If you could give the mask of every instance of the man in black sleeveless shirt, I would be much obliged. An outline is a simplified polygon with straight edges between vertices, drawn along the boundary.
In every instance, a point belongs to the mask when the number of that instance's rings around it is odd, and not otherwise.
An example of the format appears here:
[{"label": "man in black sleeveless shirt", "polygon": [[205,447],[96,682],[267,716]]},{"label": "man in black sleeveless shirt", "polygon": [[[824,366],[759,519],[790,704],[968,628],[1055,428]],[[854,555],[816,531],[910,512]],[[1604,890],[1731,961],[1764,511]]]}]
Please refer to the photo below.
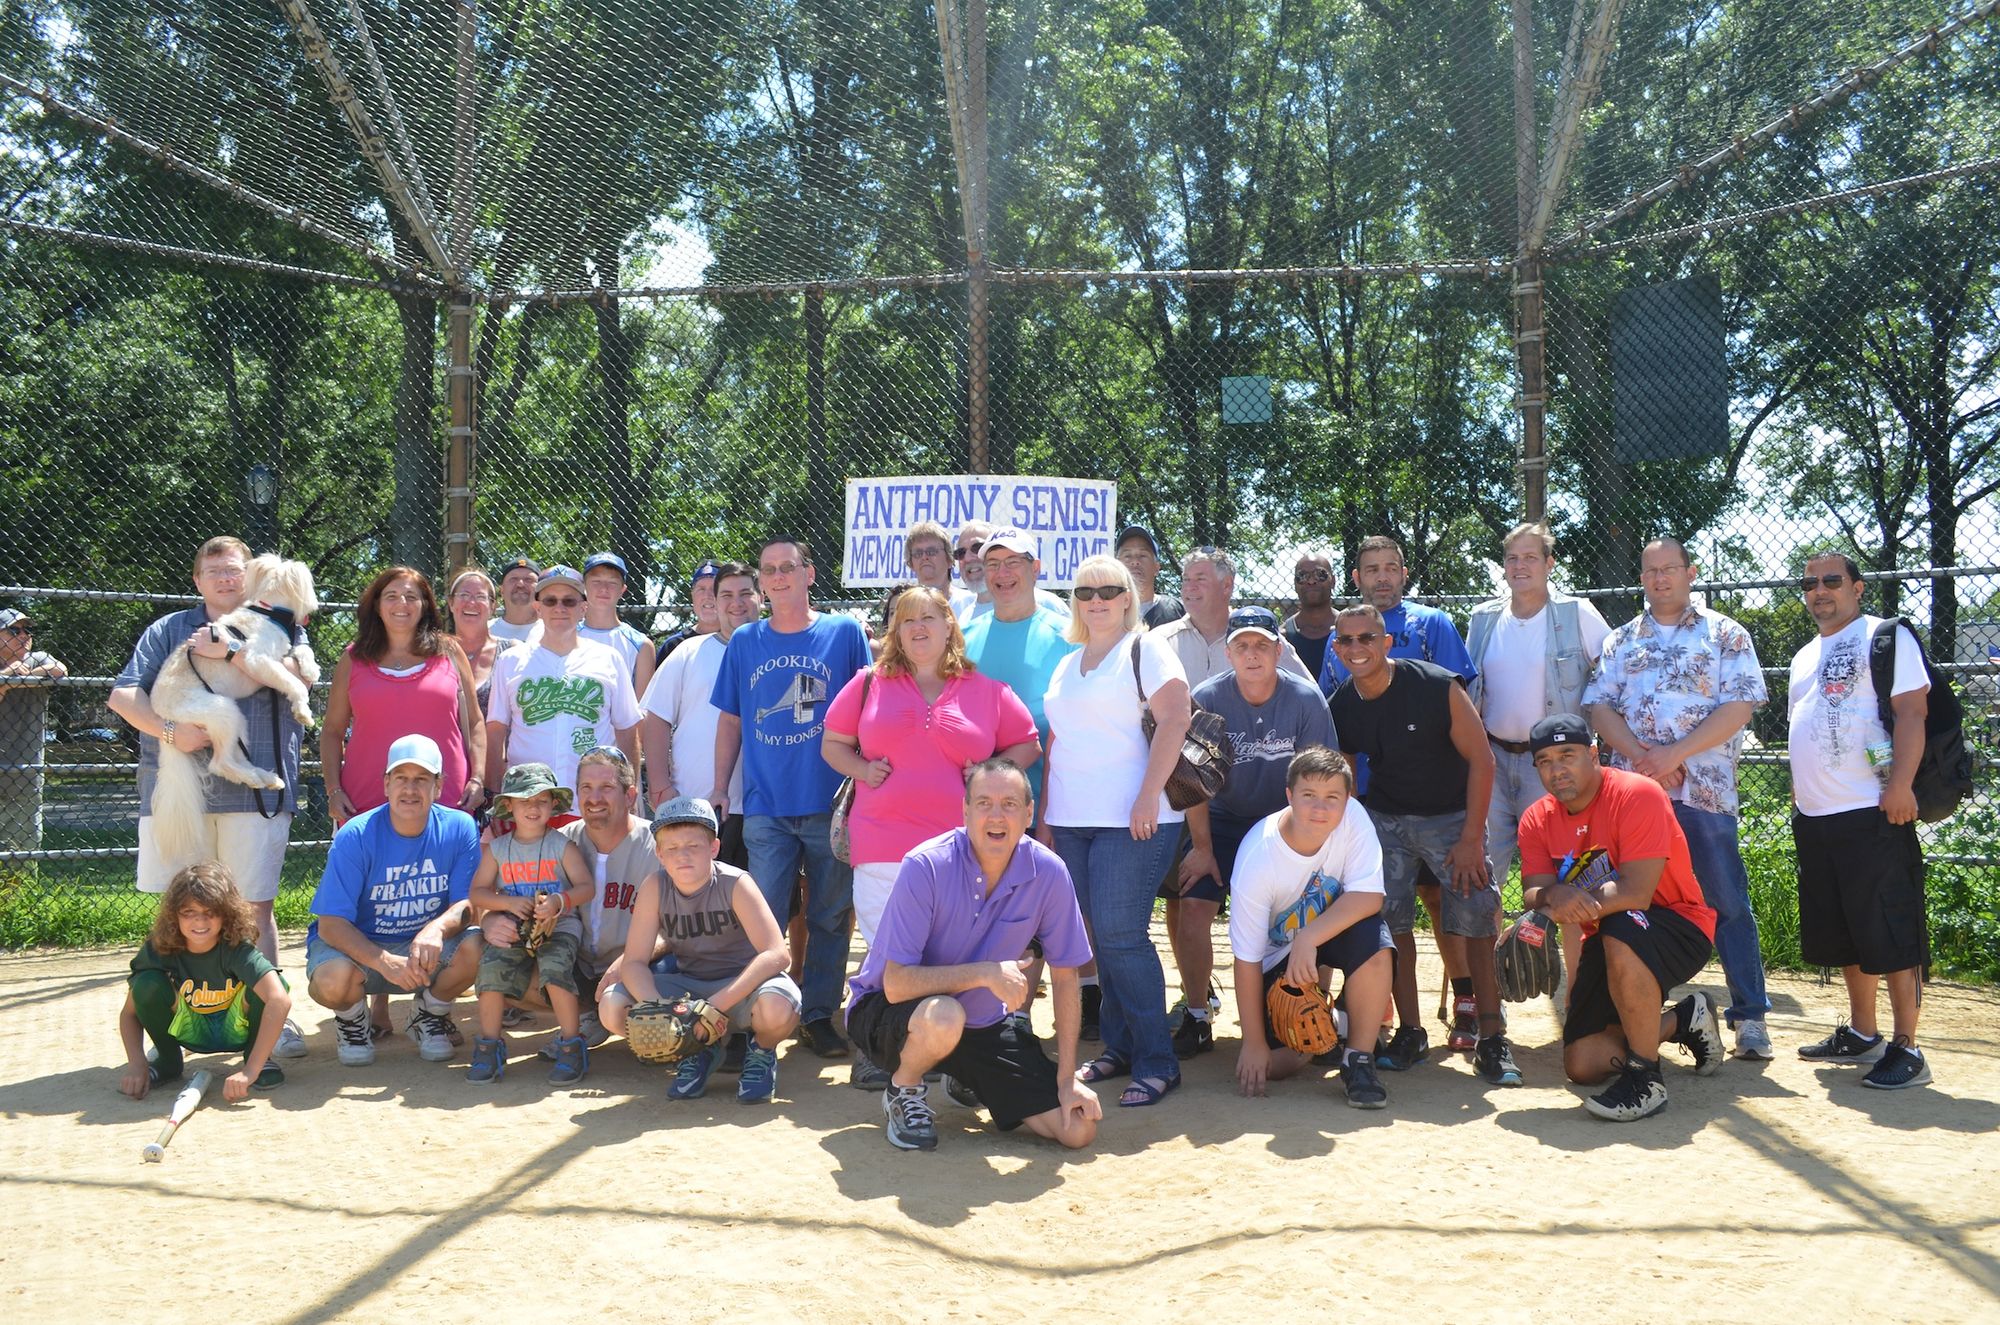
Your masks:
[{"label": "man in black sleeveless shirt", "polygon": [[1379,609],[1366,604],[1344,608],[1337,616],[1332,647],[1350,674],[1328,701],[1343,752],[1368,758],[1371,773],[1363,800],[1384,849],[1384,918],[1399,949],[1394,992],[1400,1027],[1376,1060],[1384,1070],[1405,1070],[1429,1055],[1428,1037],[1420,1022],[1415,967],[1415,880],[1421,865],[1428,865],[1443,881],[1439,931],[1464,936],[1480,1026],[1474,1062],[1482,1077],[1495,1085],[1516,1086],[1522,1082],[1503,1032],[1493,949],[1499,910],[1498,886],[1488,867],[1483,837],[1495,766],[1478,713],[1452,671],[1418,659],[1390,659],[1389,638]]}]

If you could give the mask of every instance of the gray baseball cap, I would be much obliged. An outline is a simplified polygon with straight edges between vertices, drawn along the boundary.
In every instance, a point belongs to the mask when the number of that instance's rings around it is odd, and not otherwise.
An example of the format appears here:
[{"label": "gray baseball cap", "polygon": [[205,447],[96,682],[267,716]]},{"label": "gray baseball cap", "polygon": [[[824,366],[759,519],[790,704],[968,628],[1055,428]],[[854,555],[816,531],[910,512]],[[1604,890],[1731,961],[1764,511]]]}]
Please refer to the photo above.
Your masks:
[{"label": "gray baseball cap", "polygon": [[719,836],[719,825],[715,811],[709,802],[702,798],[682,796],[667,801],[657,809],[651,822],[651,829],[655,835],[669,827],[685,825],[697,825],[703,827],[713,836]]}]

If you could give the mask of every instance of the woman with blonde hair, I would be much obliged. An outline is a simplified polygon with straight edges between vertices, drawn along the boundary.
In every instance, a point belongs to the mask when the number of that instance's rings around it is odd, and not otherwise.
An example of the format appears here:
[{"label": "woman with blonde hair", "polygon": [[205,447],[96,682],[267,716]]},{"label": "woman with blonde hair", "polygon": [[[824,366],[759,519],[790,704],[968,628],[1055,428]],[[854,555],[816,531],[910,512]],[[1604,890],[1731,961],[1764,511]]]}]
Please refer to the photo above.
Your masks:
[{"label": "woman with blonde hair", "polygon": [[[964,771],[995,755],[1026,769],[1041,756],[1034,720],[1023,703],[1006,684],[978,673],[966,654],[963,636],[945,594],[934,588],[912,585],[898,596],[887,620],[880,659],[851,678],[826,712],[822,755],[835,771],[854,780],[854,798],[847,820],[857,925],[871,944],[902,860],[914,846],[964,824]],[[858,1056],[853,1083],[859,1087],[880,1089],[888,1075]]]},{"label": "woman with blonde hair", "polygon": [[500,593],[488,571],[470,565],[455,574],[450,582],[445,605],[445,618],[448,630],[464,652],[471,670],[478,707],[483,717],[490,693],[492,671],[498,654],[512,642],[491,633],[490,628]]},{"label": "woman with blonde hair", "polygon": [[[1172,809],[1163,793],[1192,717],[1188,683],[1173,649],[1144,634],[1135,582],[1124,564],[1099,554],[1078,566],[1068,638],[1083,647],[1065,658],[1052,677],[1044,705],[1050,729],[1045,820],[1052,830],[1052,846],[1068,867],[1092,936],[1102,994],[1101,1022],[1105,1052],[1077,1072],[1081,1081],[1094,1082],[1130,1075],[1120,1106],[1149,1107],[1178,1086],[1181,1078],[1166,1018],[1162,964],[1149,932],[1154,896],[1177,844],[1182,813]],[[1149,744],[1141,723],[1149,709],[1158,728]]]}]

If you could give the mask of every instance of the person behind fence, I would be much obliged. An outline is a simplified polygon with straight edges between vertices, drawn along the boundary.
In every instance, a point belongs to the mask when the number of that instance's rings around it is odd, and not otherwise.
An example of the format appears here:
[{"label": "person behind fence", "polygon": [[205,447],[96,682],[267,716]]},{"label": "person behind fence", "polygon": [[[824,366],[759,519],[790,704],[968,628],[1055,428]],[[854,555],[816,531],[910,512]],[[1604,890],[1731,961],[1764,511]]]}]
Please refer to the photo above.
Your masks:
[{"label": "person behind fence", "polygon": [[579,636],[585,589],[580,574],[566,565],[547,568],[537,581],[535,607],[543,628],[534,641],[507,649],[496,665],[488,716],[485,782],[494,787],[512,763],[547,763],[562,786],[573,789],[577,760],[583,752],[600,745],[616,745],[636,764],[639,757],[637,731],[640,715],[628,665],[613,648]]},{"label": "person behind fence", "polygon": [[[1800,1047],[1798,1056],[1812,1062],[1870,1065],[1862,1084],[1879,1089],[1899,1089],[1931,1082],[1931,1068],[1916,1041],[1925,966],[1929,961],[1924,868],[1912,782],[1924,748],[1930,686],[1918,642],[1905,627],[1895,627],[1889,690],[1893,732],[1881,722],[1871,665],[1872,641],[1885,622],[1860,610],[1865,588],[1855,561],[1840,552],[1815,552],[1806,562],[1800,588],[1819,633],[1791,659],[1789,679],[1790,742],[1801,954],[1807,964],[1841,967],[1849,1014],[1825,1039]],[[1893,1021],[1885,1040],[1878,1025],[1878,987],[1886,982]]]},{"label": "person behind fence", "polygon": [[916,583],[936,590],[945,596],[954,615],[971,606],[977,595],[972,590],[952,583],[951,537],[937,522],[925,520],[911,526],[904,539],[904,560]]},{"label": "person behind fence", "polygon": [[147,938],[133,958],[118,1026],[128,1062],[118,1086],[133,1099],[144,1099],[151,1088],[181,1079],[185,1053],[244,1052],[243,1066],[223,1080],[223,1098],[233,1103],[245,1099],[251,1089],[274,1090],[285,1077],[272,1055],[292,1005],[284,979],[257,947],[258,920],[223,864],[209,860],[184,868],[170,880]]},{"label": "person behind fence", "polygon": [[426,1061],[449,1061],[462,1038],[451,1018],[451,1002],[474,983],[483,946],[467,901],[470,884],[481,858],[478,827],[469,815],[438,803],[443,761],[436,742],[416,732],[390,746],[385,774],[386,803],[356,816],[335,833],[311,908],[315,918],[307,934],[308,991],[317,1003],[334,1011],[339,1062],[352,1068],[373,1063],[376,1052],[366,996],[407,991],[415,997],[406,1031]]},{"label": "person behind fence", "polygon": [[[822,754],[835,771],[853,780],[851,809],[847,818],[856,920],[865,945],[872,942],[904,857],[919,844],[948,831],[963,820],[962,785],[964,770],[996,755],[1027,769],[1042,755],[1032,715],[1010,687],[977,671],[966,656],[963,636],[942,592],[914,585],[900,595],[886,625],[881,659],[853,677],[828,709]],[[858,1088],[881,1089],[889,1074],[857,1052],[851,1082]]]},{"label": "person behind fence", "polygon": [[[626,951],[599,996],[599,1014],[608,1030],[625,1034],[627,1012],[635,1003],[680,997],[704,999],[729,1018],[732,1032],[755,1036],[744,1056],[736,1094],[740,1103],[768,1103],[777,1089],[777,1049],[799,1024],[803,994],[787,973],[790,956],[783,932],[754,878],[718,860],[719,826],[713,807],[700,798],[680,797],[661,804],[650,826],[659,867],[639,888]],[[667,1095],[674,1100],[701,1098],[727,1050],[716,1043],[680,1061]]]},{"label": "person behind fence", "polygon": [[[1229,614],[1226,643],[1230,667],[1193,687],[1193,706],[1222,716],[1235,758],[1222,790],[1211,800],[1186,811],[1186,851],[1162,892],[1179,901],[1170,936],[1184,989],[1210,989],[1214,963],[1213,926],[1229,890],[1240,846],[1254,826],[1286,806],[1287,770],[1298,750],[1337,743],[1327,704],[1311,680],[1279,669],[1279,619],[1267,608],[1248,605]],[[1208,1000],[1189,999],[1173,1032],[1176,1056],[1186,1060],[1214,1048]]]},{"label": "person behind fence", "polygon": [[1120,531],[1114,543],[1114,554],[1133,576],[1138,593],[1142,618],[1149,629],[1157,628],[1186,615],[1186,608],[1179,598],[1156,594],[1156,584],[1161,570],[1160,547],[1152,532],[1144,526],[1129,525]]},{"label": "person behind fence", "polygon": [[1556,714],[1534,724],[1530,738],[1538,778],[1548,792],[1524,811],[1518,835],[1523,875],[1523,904],[1584,935],[1579,962],[1571,977],[1563,1034],[1565,1073],[1572,1082],[1591,1086],[1615,1077],[1609,1089],[1584,1101],[1592,1115],[1625,1123],[1651,1115],[1667,1105],[1658,1046],[1665,1040],[1687,1049],[1698,1076],[1715,1073],[1725,1055],[1713,996],[1693,991],[1662,1013],[1666,993],[1698,976],[1709,959],[1716,919],[1693,872],[1688,842],[1659,783],[1633,771],[1603,767],[1588,724],[1575,714]]},{"label": "person behind fence", "polygon": [[[647,812],[683,793],[714,787],[715,739],[721,712],[711,700],[729,640],[739,628],[762,617],[763,604],[754,569],[738,561],[705,564],[713,568],[709,596],[715,609],[715,630],[690,635],[662,662],[643,697],[642,739],[646,758]],[[739,760],[730,780],[722,828],[721,861],[739,868],[748,868],[743,839],[743,763]]]},{"label": "person behind fence", "polygon": [[[1386,535],[1370,535],[1357,544],[1350,576],[1360,600],[1380,610],[1389,639],[1389,658],[1415,659],[1440,665],[1469,683],[1478,675],[1456,626],[1444,611],[1404,598],[1409,579],[1401,543]],[[1446,1024],[1447,1046],[1452,1053],[1473,1051],[1478,1037],[1477,1005],[1468,968],[1464,938],[1434,924],[1441,910],[1440,881],[1428,864],[1420,866],[1416,882],[1417,896],[1433,918],[1433,932],[1452,991],[1451,1015]],[[1316,674],[1322,690],[1329,698],[1349,674],[1336,649],[1324,648]],[[1359,759],[1355,767],[1358,795],[1366,796],[1369,786],[1367,760]],[[1504,878],[1505,867],[1495,866],[1495,880]]]},{"label": "person behind fence", "polygon": [[597,895],[590,865],[572,838],[548,828],[552,815],[567,811],[573,799],[545,764],[529,763],[512,766],[494,799],[493,818],[511,829],[490,839],[467,893],[478,916],[505,914],[514,921],[515,937],[505,945],[487,931],[477,973],[479,1034],[474,1042],[467,1082],[486,1085],[501,1080],[506,1068],[506,1045],[501,1037],[502,1019],[508,1000],[519,1000],[538,985],[559,1023],[549,1080],[556,1084],[574,1084],[588,1073],[589,1049],[581,1032],[577,965],[584,934],[580,911]]},{"label": "person behind fence", "polygon": [[[935,1115],[928,1098],[927,1073],[943,1071],[954,1099],[983,1105],[1002,1132],[1021,1127],[1073,1149],[1091,1144],[1102,1115],[1096,1095],[1075,1076],[1081,1019],[1078,970],[1091,956],[1075,891],[1061,859],[1027,834],[1035,813],[1028,779],[1016,764],[998,757],[975,764],[966,778],[962,826],[922,844],[906,856],[866,959],[850,984],[849,1026],[862,1050],[892,1073],[883,1101],[888,1141],[901,1150],[931,1150],[937,1146]],[[1049,964],[1057,1057],[1052,1064],[1023,1010],[1031,995],[1035,953]]]},{"label": "person behind fence", "polygon": [[[1344,752],[1367,757],[1371,775],[1362,798],[1381,841],[1385,886],[1384,918],[1399,948],[1394,997],[1400,1025],[1387,1045],[1377,1051],[1377,1065],[1385,1070],[1408,1070],[1429,1055],[1429,1038],[1421,1023],[1415,968],[1416,879],[1421,864],[1443,879],[1437,920],[1440,932],[1462,936],[1479,1028],[1473,1051],[1475,1069],[1490,1085],[1518,1087],[1522,1080],[1505,1034],[1494,953],[1500,906],[1498,883],[1488,869],[1484,829],[1494,764],[1476,713],[1456,675],[1440,665],[1411,658],[1391,659],[1382,615],[1367,602],[1339,611],[1333,645],[1349,675],[1328,703]],[[1352,1033],[1361,1040],[1371,1029],[1357,1024]]]},{"label": "person behind fence", "polygon": [[[170,881],[154,843],[151,804],[162,741],[188,753],[210,748],[207,730],[196,724],[174,724],[159,718],[150,701],[150,690],[173,652],[184,647],[214,661],[233,657],[234,642],[210,632],[209,624],[243,605],[250,548],[239,538],[221,536],[204,541],[193,560],[193,579],[202,603],[158,618],[146,628],[113,685],[107,706],[140,734],[137,889],[161,894]],[[285,787],[266,793],[219,777],[207,780],[208,837],[258,919],[258,948],[274,967],[278,965],[277,935],[273,911],[300,785],[299,768],[302,733],[288,703],[266,687],[237,702],[243,713],[251,763],[283,773]],[[307,1049],[296,1024],[286,1021],[275,1051],[280,1058],[302,1057]],[[294,627],[294,642],[303,642],[303,628]],[[298,671],[295,661],[287,657],[286,666]]]},{"label": "person behind fence", "polygon": [[1646,609],[1605,637],[1600,663],[1584,695],[1590,718],[1613,765],[1652,777],[1666,789],[1690,849],[1694,873],[1716,918],[1714,941],[1731,994],[1725,1020],[1735,1028],[1737,1057],[1770,1060],[1773,1052],[1764,1019],[1771,1008],[1747,872],[1738,843],[1738,764],[1746,727],[1754,710],[1767,700],[1767,690],[1753,641],[1738,622],[1691,601],[1697,569],[1681,541],[1660,537],[1642,548],[1640,574]]},{"label": "person behind fence", "polygon": [[[468,567],[459,571],[451,580],[446,603],[446,628],[464,653],[474,681],[476,705],[483,721],[490,695],[492,671],[499,654],[508,642],[491,632],[491,626],[497,591],[491,576],[479,567]],[[484,777],[483,757],[482,762],[473,768]],[[482,803],[487,792],[482,783]]]},{"label": "person behind fence", "polygon": [[[1172,649],[1142,627],[1130,574],[1120,562],[1099,554],[1078,566],[1069,641],[1082,647],[1063,658],[1049,684],[1046,703],[1051,728],[1046,757],[1049,803],[1044,816],[1089,923],[1102,991],[1103,1053],[1078,1071],[1085,1084],[1129,1076],[1120,1107],[1151,1107],[1182,1083],[1167,1021],[1163,972],[1149,929],[1155,896],[1177,850],[1183,814],[1168,802],[1165,790],[1192,718],[1187,683]],[[1149,743],[1141,718],[1149,710],[1156,726]]]},{"label": "person behind fence", "polygon": [[[1509,532],[1502,545],[1503,596],[1475,605],[1468,622],[1468,652],[1478,672],[1468,689],[1479,711],[1495,757],[1495,779],[1486,828],[1487,853],[1494,878],[1504,878],[1514,860],[1521,813],[1543,795],[1528,744],[1530,730],[1541,718],[1563,712],[1584,717],[1583,694],[1610,627],[1591,602],[1551,589],[1550,574],[1556,563],[1554,540],[1546,523],[1522,523]],[[1565,969],[1574,972],[1581,948],[1573,927],[1563,928]]]},{"label": "person behind fence", "polygon": [[751,873],[774,914],[790,924],[793,881],[803,863],[807,878],[804,901],[808,932],[802,975],[804,1033],[812,1050],[823,1058],[846,1057],[849,1048],[834,1025],[848,953],[852,900],[852,868],[833,854],[830,811],[840,780],[820,753],[827,704],[873,656],[861,625],[850,617],[813,610],[809,595],[817,574],[808,545],[787,534],[766,539],[759,553],[759,580],[770,607],[770,618],[738,628],[727,646],[710,700],[719,710],[711,808],[727,811],[728,788],[740,758],[743,768],[744,828]]},{"label": "person behind fence", "polygon": [[585,616],[577,631],[580,637],[609,646],[627,662],[635,695],[644,695],[657,666],[656,649],[649,635],[620,617],[618,605],[627,590],[629,573],[625,560],[614,552],[602,551],[589,556],[581,566],[586,597]]},{"label": "person behind fence", "polygon": [[486,730],[472,669],[459,644],[447,634],[427,577],[412,567],[394,566],[373,577],[357,604],[355,639],[343,652],[331,678],[319,743],[331,815],[336,828],[358,813],[383,803],[382,774],[388,747],[398,735],[420,730],[436,741],[445,759],[441,798],[446,804],[473,812],[486,801],[483,777]]},{"label": "person behind fence", "polygon": [[517,556],[502,565],[500,571],[501,617],[490,622],[490,633],[509,644],[526,642],[539,623],[536,607],[537,586],[542,569],[534,560],[525,556]]},{"label": "person behind fence", "polygon": [[[53,687],[45,683],[67,677],[67,667],[53,655],[34,647],[35,624],[24,610],[11,608],[0,611],[0,851],[34,851],[41,845],[44,751],[47,710]],[[31,679],[45,684],[22,684]]]},{"label": "person behind fence", "polygon": [[[1352,799],[1354,772],[1346,756],[1323,746],[1302,747],[1285,768],[1284,808],[1253,825],[1238,854],[1229,930],[1243,1039],[1235,1075],[1239,1091],[1247,1097],[1265,1095],[1267,1082],[1292,1076],[1310,1065],[1306,1055],[1282,1044],[1267,1022],[1267,1000],[1274,985],[1284,980],[1304,990],[1319,990],[1323,971],[1341,971],[1344,1012],[1365,1046],[1389,1008],[1397,949],[1382,916],[1384,890],[1381,847],[1368,813]],[[1360,1109],[1384,1108],[1388,1100],[1369,1047],[1357,1047],[1351,1032],[1340,1054],[1340,1074],[1346,1103]]]}]

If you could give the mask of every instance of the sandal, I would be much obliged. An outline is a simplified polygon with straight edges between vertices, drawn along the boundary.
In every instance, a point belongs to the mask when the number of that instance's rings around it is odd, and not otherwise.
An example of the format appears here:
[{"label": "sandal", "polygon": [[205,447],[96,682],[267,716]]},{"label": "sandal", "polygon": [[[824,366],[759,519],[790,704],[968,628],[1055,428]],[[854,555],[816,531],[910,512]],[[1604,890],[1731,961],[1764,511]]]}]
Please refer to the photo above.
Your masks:
[{"label": "sandal", "polygon": [[1108,1051],[1080,1067],[1075,1074],[1077,1080],[1086,1084],[1092,1084],[1129,1075],[1131,1071],[1131,1063],[1118,1055]]},{"label": "sandal", "polygon": [[[1135,1078],[1127,1085],[1118,1102],[1120,1107],[1147,1107],[1159,1103],[1163,1098],[1181,1085],[1182,1077],[1178,1074],[1168,1078]],[[1155,1085],[1156,1080],[1162,1084]]]}]

